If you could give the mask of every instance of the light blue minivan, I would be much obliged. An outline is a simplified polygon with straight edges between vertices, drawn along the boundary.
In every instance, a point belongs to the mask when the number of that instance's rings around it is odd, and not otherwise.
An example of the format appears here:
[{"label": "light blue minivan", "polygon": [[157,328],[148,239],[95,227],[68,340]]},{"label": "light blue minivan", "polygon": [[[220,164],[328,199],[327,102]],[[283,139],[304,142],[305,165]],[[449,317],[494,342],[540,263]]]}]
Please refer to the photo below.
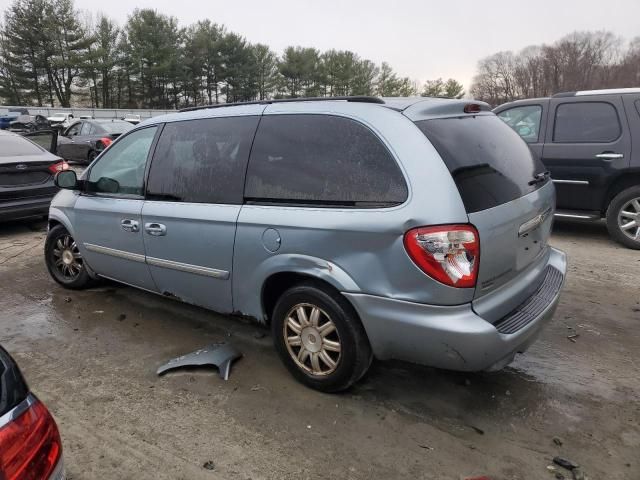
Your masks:
[{"label": "light blue minivan", "polygon": [[86,288],[103,277],[223,313],[254,317],[257,321],[270,324],[276,349],[292,374],[306,385],[326,392],[346,389],[365,374],[373,358],[398,359],[442,368],[467,371],[500,369],[526,349],[555,311],[566,272],[565,254],[548,245],[556,193],[546,171],[519,136],[489,111],[487,104],[473,101],[420,98],[343,97],[258,102],[197,108],[149,119],[120,137],[77,179],[73,171],[59,173],[55,182],[63,189],[52,201],[45,252],[47,266],[53,278],[67,288]]}]

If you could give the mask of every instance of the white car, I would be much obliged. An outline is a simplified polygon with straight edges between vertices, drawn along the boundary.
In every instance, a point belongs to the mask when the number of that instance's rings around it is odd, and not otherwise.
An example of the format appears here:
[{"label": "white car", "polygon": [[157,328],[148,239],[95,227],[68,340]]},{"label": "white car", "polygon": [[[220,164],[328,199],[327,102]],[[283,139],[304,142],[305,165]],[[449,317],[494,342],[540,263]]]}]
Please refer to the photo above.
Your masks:
[{"label": "white car", "polygon": [[73,114],[67,113],[54,113],[53,115],[47,118],[47,119],[51,124],[52,127],[61,127],[66,128],[70,126],[74,119]]},{"label": "white car", "polygon": [[128,114],[124,116],[122,120],[123,120],[135,125],[139,124],[141,121],[141,116],[136,114]]}]

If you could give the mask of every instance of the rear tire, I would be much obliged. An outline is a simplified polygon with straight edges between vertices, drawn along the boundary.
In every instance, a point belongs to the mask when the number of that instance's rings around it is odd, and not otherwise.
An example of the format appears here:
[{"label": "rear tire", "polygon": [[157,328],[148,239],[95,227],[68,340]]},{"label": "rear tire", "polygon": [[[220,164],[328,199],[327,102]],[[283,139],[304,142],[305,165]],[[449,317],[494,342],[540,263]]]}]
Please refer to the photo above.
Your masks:
[{"label": "rear tire", "polygon": [[610,236],[617,242],[629,248],[640,250],[640,186],[634,186],[622,191],[612,199],[607,210],[606,218],[607,226]]},{"label": "rear tire", "polygon": [[364,376],[370,365],[373,357],[371,348],[365,331],[351,304],[340,294],[315,282],[310,281],[294,286],[283,293],[275,306],[271,321],[272,333],[276,349],[286,367],[297,380],[309,387],[324,392],[336,392],[347,389]]},{"label": "rear tire", "polygon": [[94,150],[90,150],[88,154],[88,162],[89,164],[94,161],[96,157],[97,159],[98,154],[99,153]]},{"label": "rear tire", "polygon": [[57,225],[49,230],[45,243],[45,262],[48,270],[52,278],[58,283],[64,287],[70,289],[84,289],[93,286],[96,282],[89,275],[83,259],[72,236],[62,225]]}]

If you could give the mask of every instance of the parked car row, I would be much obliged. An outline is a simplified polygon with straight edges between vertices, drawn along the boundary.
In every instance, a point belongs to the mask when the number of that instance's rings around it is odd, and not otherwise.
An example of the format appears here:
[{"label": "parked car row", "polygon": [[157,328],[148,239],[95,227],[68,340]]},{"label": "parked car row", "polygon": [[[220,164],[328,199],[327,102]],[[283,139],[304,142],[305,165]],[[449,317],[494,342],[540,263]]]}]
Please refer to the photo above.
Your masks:
[{"label": "parked car row", "polygon": [[59,135],[58,140],[57,154],[66,160],[84,163],[90,163],[119,136],[124,133],[133,128],[133,124],[120,120],[92,119],[94,120],[81,120],[74,123]]},{"label": "parked car row", "polygon": [[626,89],[583,91],[559,94],[552,97],[521,100],[499,106],[493,111],[520,135],[549,170],[557,191],[557,216],[587,220],[598,220],[605,217],[608,230],[613,239],[630,248],[640,249],[640,147],[640,88]]},{"label": "parked car row", "polygon": [[9,123],[9,130],[15,132],[33,132],[43,130],[47,130],[52,128],[49,121],[43,115],[21,115]]},{"label": "parked car row", "polygon": [[[27,108],[10,108],[7,114],[0,115],[0,130],[5,130],[10,129],[14,131],[29,131],[42,130],[51,128],[62,129],[66,129],[72,125],[76,119],[72,113],[62,112],[55,113],[47,117],[41,114],[31,115]],[[120,119],[135,126],[142,121],[140,114],[128,114]],[[91,115],[80,115],[77,119],[84,120],[92,120],[95,118]]]},{"label": "parked car row", "polygon": [[23,108],[10,108],[8,113],[0,116],[0,130],[6,130],[10,128],[11,122],[16,120],[19,116],[24,115],[29,115],[28,110]]}]

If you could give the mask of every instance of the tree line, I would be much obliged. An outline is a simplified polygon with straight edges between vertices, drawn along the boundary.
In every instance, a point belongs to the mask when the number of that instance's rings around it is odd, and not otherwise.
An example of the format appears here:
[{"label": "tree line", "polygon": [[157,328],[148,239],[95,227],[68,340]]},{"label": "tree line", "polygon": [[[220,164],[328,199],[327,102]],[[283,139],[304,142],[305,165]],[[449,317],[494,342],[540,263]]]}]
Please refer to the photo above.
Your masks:
[{"label": "tree line", "polygon": [[357,95],[399,96],[426,95],[463,97],[463,86],[454,79],[429,81],[421,88],[409,78],[398,75],[388,63],[377,64],[350,51],[332,50],[322,52],[314,48],[289,46],[280,55],[264,44],[255,44],[209,19],[182,28],[176,19],[152,9],[135,9],[122,27],[105,15],[92,16],[77,10],[72,0],[16,0],[6,9],[0,31],[0,102],[12,105],[63,106],[89,106],[99,108],[151,108],[168,109],[215,103],[259,100],[288,97]]},{"label": "tree line", "polygon": [[640,87],[640,35],[627,44],[619,37],[608,31],[575,32],[550,45],[539,45],[527,47],[519,52],[505,51],[497,53],[480,60],[470,91],[474,98],[496,105],[517,99],[549,96],[561,92],[607,88]]}]

